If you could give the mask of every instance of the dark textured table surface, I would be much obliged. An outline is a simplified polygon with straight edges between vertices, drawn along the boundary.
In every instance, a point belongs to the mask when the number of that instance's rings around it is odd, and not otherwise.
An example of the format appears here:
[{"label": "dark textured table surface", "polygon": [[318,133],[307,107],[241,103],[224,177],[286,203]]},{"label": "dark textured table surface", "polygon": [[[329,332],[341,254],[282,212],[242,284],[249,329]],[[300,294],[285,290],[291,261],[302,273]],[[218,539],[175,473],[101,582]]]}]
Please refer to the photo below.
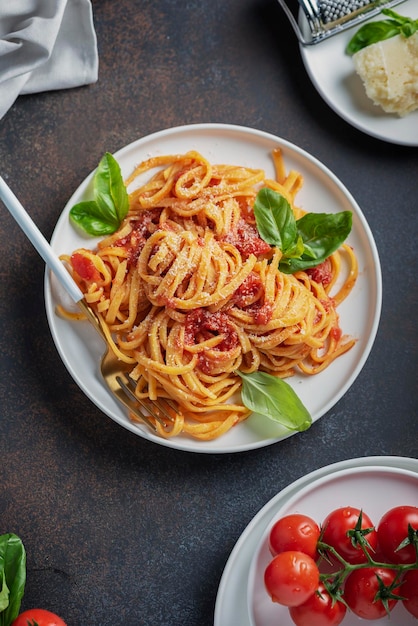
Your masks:
[{"label": "dark textured table surface", "polygon": [[18,533],[26,545],[28,573],[23,607],[44,606],[62,615],[70,626],[91,625],[159,626],[212,625],[217,589],[229,554],[248,523],[266,502],[291,482],[315,469],[341,460],[372,455],[417,456],[417,232],[418,150],[386,143],[355,130],[333,112],[317,94],[304,69],[295,38],[276,0],[195,0],[181,3],[174,0],[95,0],[93,6],[100,61],[99,80],[93,86],[20,97],[0,123],[0,171],[48,239],[69,197],[106,151],[113,152],[136,139],[165,128],[191,123],[220,122],[256,128],[283,137],[319,158],[348,187],[365,214],[379,250],[383,276],[383,306],[380,326],[371,354],[357,380],[339,402],[309,430],[266,448],[234,454],[201,454],[172,450],[137,437],[101,413],[76,386],[57,354],[46,319],[43,290],[44,264],[5,209],[1,207],[1,300],[0,531]]}]

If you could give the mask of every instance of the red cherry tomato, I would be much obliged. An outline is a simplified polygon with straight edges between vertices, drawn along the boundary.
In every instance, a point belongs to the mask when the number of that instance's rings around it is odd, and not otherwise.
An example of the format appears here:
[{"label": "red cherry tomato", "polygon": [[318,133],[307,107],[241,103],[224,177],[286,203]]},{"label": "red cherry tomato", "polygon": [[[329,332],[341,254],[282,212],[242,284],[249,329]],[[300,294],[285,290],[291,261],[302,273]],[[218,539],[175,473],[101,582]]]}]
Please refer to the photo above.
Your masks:
[{"label": "red cherry tomato", "polygon": [[400,588],[400,595],[406,600],[403,600],[403,604],[407,611],[411,614],[418,619],[418,569],[407,571],[404,577],[402,584]]},{"label": "red cherry tomato", "polygon": [[[346,506],[332,511],[325,519],[322,525],[323,531],[321,540],[325,543],[331,546],[345,559],[350,563],[354,564],[365,563],[367,559],[362,549],[359,545],[353,545],[349,532],[355,528],[361,512],[358,508]],[[363,511],[362,516],[361,530],[372,528],[373,530],[365,535],[365,538],[370,545],[372,555],[377,546],[377,533],[370,519]]]},{"label": "red cherry tomato", "polygon": [[[386,587],[391,586],[396,577],[396,572],[388,569],[374,567],[354,570],[347,578],[345,584],[343,597],[350,609],[359,617],[370,620],[377,620],[387,615],[387,610],[382,601],[382,595],[379,591],[379,577]],[[397,600],[388,598],[387,601],[387,607],[390,612],[397,602]],[[391,591],[395,595],[401,595],[401,588],[398,586]]]},{"label": "red cherry tomato", "polygon": [[269,539],[269,545],[270,551],[273,556],[281,552],[292,550],[300,551],[311,556],[315,561],[318,557],[317,548],[317,543],[320,533],[319,525],[311,518],[305,515],[299,514],[290,514],[279,519],[273,526],[270,532]]},{"label": "red cherry tomato", "polygon": [[319,570],[314,560],[308,555],[298,551],[286,551],[278,554],[270,562],[265,570],[264,579],[265,586],[272,600],[286,606],[296,606],[306,601],[310,595],[314,593],[318,586],[319,582]]},{"label": "red cherry tomato", "polygon": [[413,544],[409,544],[398,551],[397,548],[408,536],[408,525],[411,525],[414,530],[418,531],[418,507],[410,506],[398,506],[386,512],[381,519],[378,525],[377,530],[378,539],[380,548],[383,554],[390,562],[404,564],[410,564],[416,561],[417,555]]},{"label": "red cherry tomato", "polygon": [[312,595],[302,604],[298,606],[289,608],[289,612],[292,619],[296,626],[338,626],[344,619],[346,612],[346,607],[343,603],[338,601],[334,602],[323,584],[324,583],[320,583],[316,592]]},{"label": "red cherry tomato", "polygon": [[29,609],[20,614],[13,622],[11,626],[66,626],[66,623],[57,615],[45,609]]}]

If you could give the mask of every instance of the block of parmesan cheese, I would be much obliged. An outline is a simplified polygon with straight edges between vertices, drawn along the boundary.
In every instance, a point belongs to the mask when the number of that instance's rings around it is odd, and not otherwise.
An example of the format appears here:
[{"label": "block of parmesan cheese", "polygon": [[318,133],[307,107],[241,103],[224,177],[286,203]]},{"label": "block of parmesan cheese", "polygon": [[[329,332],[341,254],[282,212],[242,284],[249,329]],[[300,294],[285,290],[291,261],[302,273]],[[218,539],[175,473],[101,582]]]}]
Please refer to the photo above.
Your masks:
[{"label": "block of parmesan cheese", "polygon": [[380,106],[385,112],[397,114],[402,117],[418,108],[418,31],[407,39],[400,34],[391,38],[365,47],[353,55],[353,59],[356,70],[364,84],[367,95],[375,104]]}]

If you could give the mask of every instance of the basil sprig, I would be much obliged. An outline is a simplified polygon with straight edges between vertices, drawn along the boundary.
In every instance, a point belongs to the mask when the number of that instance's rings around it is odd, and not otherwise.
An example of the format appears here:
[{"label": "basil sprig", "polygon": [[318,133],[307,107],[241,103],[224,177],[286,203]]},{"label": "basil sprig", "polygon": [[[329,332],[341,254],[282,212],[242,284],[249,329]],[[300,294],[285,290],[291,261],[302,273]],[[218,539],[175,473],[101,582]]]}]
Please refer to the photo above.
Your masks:
[{"label": "basil sprig", "polygon": [[313,421],[310,414],[290,385],[280,378],[264,372],[259,371],[248,374],[238,371],[236,373],[241,377],[242,381],[241,397],[244,405],[255,413],[263,415],[279,423],[288,429],[294,431],[303,431],[308,429]]},{"label": "basil sprig", "polygon": [[346,48],[346,53],[351,56],[363,48],[375,43],[385,40],[400,34],[407,38],[413,35],[418,29],[418,20],[403,16],[390,9],[382,9],[382,13],[393,19],[381,20],[367,23],[360,27],[359,29],[349,42]]},{"label": "basil sprig", "polygon": [[70,219],[84,231],[93,236],[101,236],[111,234],[117,230],[128,211],[129,207],[128,196],[119,165],[113,156],[109,153],[105,153],[98,166],[94,176],[93,183],[94,200],[83,201],[70,208]]},{"label": "basil sprig", "polygon": [[26,554],[25,549],[21,540],[17,535],[10,533],[0,536],[0,626],[9,626],[15,620],[19,613],[26,582]]},{"label": "basil sprig", "polygon": [[281,249],[283,255],[278,268],[284,273],[289,274],[314,267],[321,263],[341,246],[352,229],[352,212],[344,211],[335,214],[315,213],[308,213],[298,220],[295,219],[293,211],[288,201],[279,193],[269,188],[262,188],[257,195],[254,207],[257,228],[260,235],[266,242]]},{"label": "basil sprig", "polygon": [[[296,220],[290,203],[279,193],[265,186],[258,193],[253,207],[258,231],[263,240],[281,250],[283,255],[278,268],[284,273],[290,274],[300,270],[308,269],[321,263],[340,247],[350,233],[352,226],[352,212],[345,211],[334,214],[316,213],[309,213]],[[290,385],[280,378],[264,372],[259,371],[247,374],[237,371],[242,380],[241,396],[243,404],[255,413],[266,416],[290,430],[301,431],[308,429],[313,421],[310,414]]]}]

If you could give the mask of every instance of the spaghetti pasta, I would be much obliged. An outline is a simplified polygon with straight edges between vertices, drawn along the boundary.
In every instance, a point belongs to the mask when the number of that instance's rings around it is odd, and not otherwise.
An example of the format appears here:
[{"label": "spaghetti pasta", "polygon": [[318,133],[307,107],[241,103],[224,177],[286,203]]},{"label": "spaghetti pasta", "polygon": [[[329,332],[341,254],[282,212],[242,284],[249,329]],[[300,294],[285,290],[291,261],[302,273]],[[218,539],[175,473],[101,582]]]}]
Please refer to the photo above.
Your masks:
[{"label": "spaghetti pasta", "polygon": [[[119,357],[132,365],[131,377],[136,381],[136,393],[139,398],[172,398],[180,408],[165,427],[156,422],[157,432],[163,437],[172,437],[182,433],[201,440],[216,438],[247,418],[250,412],[238,399],[242,381],[235,371],[250,373],[259,370],[284,378],[300,372],[310,376],[321,371],[353,346],[355,340],[344,337],[340,328],[337,307],[350,292],[358,275],[354,251],[345,244],[318,267],[290,274],[279,271],[281,250],[265,242],[257,232],[253,207],[258,190],[267,187],[282,194],[290,204],[297,218],[304,214],[295,204],[295,198],[303,183],[302,175],[294,170],[287,173],[281,149],[273,150],[276,179],[267,179],[263,170],[231,165],[213,165],[198,152],[149,158],[139,165],[125,182],[128,189],[136,183],[139,177],[150,176],[129,194],[129,212],[116,232],[100,241],[96,250],[79,249],[64,258],[87,301],[100,318]],[[338,292],[333,294],[342,263],[350,269]]]}]

